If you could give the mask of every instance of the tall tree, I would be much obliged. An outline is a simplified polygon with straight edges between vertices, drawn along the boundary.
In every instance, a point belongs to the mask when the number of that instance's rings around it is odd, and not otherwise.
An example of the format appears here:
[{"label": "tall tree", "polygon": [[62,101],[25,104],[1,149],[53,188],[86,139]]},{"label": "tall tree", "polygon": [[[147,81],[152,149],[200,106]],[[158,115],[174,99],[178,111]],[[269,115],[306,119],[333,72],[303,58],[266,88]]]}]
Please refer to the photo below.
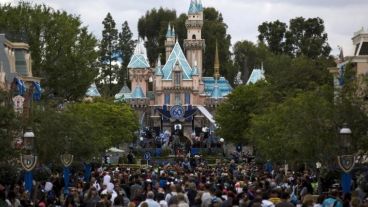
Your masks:
[{"label": "tall tree", "polygon": [[204,8],[204,22],[202,34],[206,42],[206,48],[203,59],[205,71],[205,75],[212,76],[213,74],[215,54],[215,42],[218,41],[218,47],[221,67],[220,70],[221,75],[222,75],[230,79],[233,78],[231,74],[229,78],[227,69],[230,65],[230,56],[231,36],[227,32],[227,26],[225,22],[224,24],[223,18],[221,13],[214,8]]},{"label": "tall tree", "polygon": [[108,85],[108,96],[111,96],[113,93],[113,83],[117,78],[117,73],[118,66],[114,62],[118,60],[118,31],[116,28],[116,23],[109,12],[104,19],[102,23],[104,27],[102,34],[102,38],[99,47],[99,59],[101,68],[101,78],[104,82],[104,84]]},{"label": "tall tree", "polygon": [[277,20],[273,22],[264,22],[260,25],[258,27],[259,34],[258,37],[259,41],[263,43],[266,43],[272,53],[278,54],[283,53],[285,50],[284,46],[285,42],[285,34],[287,29],[287,25],[284,23]]},{"label": "tall tree", "polygon": [[293,56],[305,56],[309,58],[316,59],[320,57],[328,58],[330,53],[331,49],[327,42],[328,37],[325,31],[324,23],[322,19],[318,17],[316,18],[310,18],[306,19],[302,17],[298,17],[290,20],[289,27],[284,23],[277,20],[273,22],[265,22],[259,25],[258,29],[259,33],[258,37],[259,41],[267,45],[271,52],[278,54],[284,53]]},{"label": "tall tree", "polygon": [[229,96],[227,100],[218,107],[216,113],[215,117],[216,121],[219,125],[217,132],[220,136],[224,137],[225,139],[233,142],[250,143],[252,140],[244,135],[244,130],[249,127],[250,121],[255,114],[260,114],[266,107],[272,103],[272,96],[270,92],[268,84],[264,82],[260,82],[254,85],[242,85],[236,88]]},{"label": "tall tree", "polygon": [[[57,10],[55,10],[45,5],[40,5],[21,2],[17,5],[5,4],[0,4],[0,28],[7,36],[11,41],[23,41],[29,44],[32,57],[32,67],[34,76],[38,76],[43,78],[42,83],[45,90],[45,97],[51,97],[56,96],[70,100],[76,100],[84,96],[86,90],[97,74],[95,65],[96,61],[96,54],[95,47],[97,43],[95,37],[83,26],[79,17]],[[47,96],[51,94],[54,96]]]},{"label": "tall tree", "polygon": [[[161,9],[154,9],[147,11],[145,15],[140,18],[138,22],[138,33],[141,38],[147,38],[146,46],[148,58],[151,65],[156,63],[158,57],[160,53],[165,55],[165,49],[164,44],[165,40],[165,36],[167,29],[169,23],[174,24],[176,17],[176,11],[167,9],[159,8]],[[176,34],[179,36],[184,36],[184,34]]]},{"label": "tall tree", "polygon": [[132,39],[133,35],[133,34],[130,29],[127,21],[124,21],[121,32],[119,34],[119,46],[118,48],[120,56],[122,63],[121,67],[118,73],[118,80],[119,84],[121,84],[125,77],[126,79],[127,77],[127,66],[133,53],[135,45],[135,41]]},{"label": "tall tree", "polygon": [[331,49],[327,42],[328,38],[327,34],[325,31],[324,22],[320,17],[315,18],[311,18],[305,19],[302,17],[298,17],[290,20],[289,31],[288,29],[287,35],[290,40],[288,44],[293,44],[288,46],[288,47],[292,49],[292,53],[298,56],[303,55],[315,59],[319,57],[328,57],[330,53]]},{"label": "tall tree", "polygon": [[[71,139],[72,143],[70,151],[80,160],[89,160],[96,156],[98,156],[107,149],[133,140],[134,136],[134,132],[138,129],[138,120],[133,110],[126,104],[116,103],[108,101],[97,100],[92,103],[72,103],[68,104],[64,111],[59,112],[50,107],[46,107],[42,110],[36,110],[33,119],[35,134],[37,135],[36,144],[39,158],[41,163],[45,163],[59,160],[59,156],[64,150],[66,139]],[[51,136],[53,139],[53,145],[48,144]]]}]

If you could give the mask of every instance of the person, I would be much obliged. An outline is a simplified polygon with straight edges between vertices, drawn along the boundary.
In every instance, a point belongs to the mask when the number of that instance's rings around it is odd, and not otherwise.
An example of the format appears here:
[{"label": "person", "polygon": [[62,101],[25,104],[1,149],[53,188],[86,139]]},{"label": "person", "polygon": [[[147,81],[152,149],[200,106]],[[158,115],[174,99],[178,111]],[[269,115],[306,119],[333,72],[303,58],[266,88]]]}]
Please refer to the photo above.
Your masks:
[{"label": "person", "polygon": [[322,206],[323,207],[343,207],[343,205],[341,201],[338,196],[339,194],[337,190],[336,189],[332,189],[329,196],[323,201]]},{"label": "person", "polygon": [[274,207],[294,207],[294,205],[290,202],[288,201],[289,197],[290,197],[288,193],[284,192],[281,192],[280,195],[280,202],[276,204],[276,206]]},{"label": "person", "polygon": [[8,198],[5,201],[9,207],[20,207],[21,205],[19,200],[17,199],[16,194],[14,191],[10,191],[8,194]]},{"label": "person", "polygon": [[84,203],[85,207],[95,207],[97,203],[100,199],[99,194],[98,196],[97,189],[95,187],[91,187],[87,192],[84,199]]},{"label": "person", "polygon": [[106,186],[111,182],[111,175],[110,177],[109,172],[105,172],[105,174],[103,178],[103,185],[107,185]]},{"label": "person", "polygon": [[149,191],[147,194],[147,197],[145,201],[141,203],[138,207],[142,207],[142,205],[143,203],[147,203],[148,207],[160,207],[160,204],[154,200],[154,195],[153,191]]},{"label": "person", "polygon": [[165,199],[165,195],[163,189],[161,189],[163,188],[159,189],[158,194],[156,196],[157,200],[159,203],[160,207],[168,207],[168,204]]},{"label": "person", "polygon": [[311,194],[307,194],[305,195],[304,196],[302,202],[302,207],[313,207],[314,205],[314,200],[312,195]]},{"label": "person", "polygon": [[129,151],[128,156],[127,154],[128,164],[133,164],[134,162],[134,156],[132,152],[133,151]]}]

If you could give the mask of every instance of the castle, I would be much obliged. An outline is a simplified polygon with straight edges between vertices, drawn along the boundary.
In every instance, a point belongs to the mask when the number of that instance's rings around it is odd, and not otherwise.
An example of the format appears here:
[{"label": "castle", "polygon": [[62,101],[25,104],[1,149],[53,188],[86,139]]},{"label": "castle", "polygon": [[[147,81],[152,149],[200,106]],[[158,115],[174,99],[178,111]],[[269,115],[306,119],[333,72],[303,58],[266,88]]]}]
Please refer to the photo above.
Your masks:
[{"label": "castle", "polygon": [[187,37],[184,41],[183,47],[184,51],[178,42],[175,37],[175,29],[168,25],[165,44],[166,60],[165,64],[161,64],[159,59],[155,67],[151,67],[148,61],[146,50],[143,43],[139,42],[128,65],[129,74],[129,78],[131,82],[131,91],[126,84],[115,97],[116,101],[123,101],[127,103],[137,111],[139,115],[141,125],[155,130],[156,134],[165,131],[172,131],[174,127],[179,125],[185,136],[190,137],[194,131],[197,134],[201,132],[203,128],[209,128],[213,130],[216,126],[213,116],[215,112],[215,108],[221,103],[232,90],[232,88],[227,80],[219,74],[220,66],[218,54],[217,43],[216,48],[214,68],[214,73],[213,77],[203,77],[203,53],[205,46],[205,41],[202,36],[203,18],[203,6],[200,0],[192,0],[188,12],[188,18],[185,24],[187,31]]}]

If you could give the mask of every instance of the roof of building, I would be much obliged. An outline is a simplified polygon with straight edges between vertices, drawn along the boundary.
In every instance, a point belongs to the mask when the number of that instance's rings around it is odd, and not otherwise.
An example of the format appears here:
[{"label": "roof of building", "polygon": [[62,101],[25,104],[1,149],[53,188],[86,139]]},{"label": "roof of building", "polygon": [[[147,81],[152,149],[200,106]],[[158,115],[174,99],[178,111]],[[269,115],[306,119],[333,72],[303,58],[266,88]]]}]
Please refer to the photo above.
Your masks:
[{"label": "roof of building", "polygon": [[166,63],[162,69],[162,70],[164,77],[163,79],[166,80],[171,80],[172,78],[172,71],[177,63],[182,70],[183,71],[182,76],[183,80],[190,80],[191,78],[192,70],[180,46],[178,42],[177,41]]},{"label": "roof of building", "polygon": [[149,68],[150,66],[146,57],[142,54],[134,54],[131,59],[128,65],[128,68],[136,69],[140,69]]},{"label": "roof of building", "polygon": [[86,96],[91,97],[101,97],[101,96],[99,92],[95,83],[92,83],[88,89],[87,88]]},{"label": "roof of building", "polygon": [[134,53],[128,65],[128,68],[135,69],[145,69],[150,67],[148,60],[147,55],[146,49],[144,45],[144,42],[140,40],[139,39],[134,52]]},{"label": "roof of building", "polygon": [[131,91],[127,85],[126,86],[126,82],[124,85],[119,92],[119,94],[118,92],[115,96],[115,100],[117,101],[121,101],[123,99],[130,98],[131,96]]},{"label": "roof of building", "polygon": [[199,0],[191,0],[191,1],[188,13],[191,14],[195,14],[203,11],[203,6],[201,0],[197,1]]},{"label": "roof of building", "polygon": [[265,78],[264,74],[264,70],[262,69],[253,69],[253,70],[246,84],[248,85],[250,84],[254,84],[259,81],[262,80],[266,79]]},{"label": "roof of building", "polygon": [[213,86],[213,90],[211,94],[211,98],[216,99],[220,99],[224,97],[221,91],[217,82],[216,80],[214,87]]},{"label": "roof of building", "polygon": [[[210,96],[212,96],[213,91],[215,90],[216,82],[214,77],[202,77],[202,80],[204,84],[204,91],[205,95]],[[217,83],[218,88],[221,93],[221,97],[227,96],[233,89],[229,83],[230,82],[223,77],[220,77]],[[215,94],[219,94],[217,91]]]},{"label": "roof of building", "polygon": [[166,36],[167,37],[171,37],[171,33],[172,35],[171,30],[171,26],[169,22],[167,31]]},{"label": "roof of building", "polygon": [[131,98],[136,99],[140,99],[145,98],[145,96],[142,89],[140,85],[137,85],[134,89],[132,94],[131,97]]}]

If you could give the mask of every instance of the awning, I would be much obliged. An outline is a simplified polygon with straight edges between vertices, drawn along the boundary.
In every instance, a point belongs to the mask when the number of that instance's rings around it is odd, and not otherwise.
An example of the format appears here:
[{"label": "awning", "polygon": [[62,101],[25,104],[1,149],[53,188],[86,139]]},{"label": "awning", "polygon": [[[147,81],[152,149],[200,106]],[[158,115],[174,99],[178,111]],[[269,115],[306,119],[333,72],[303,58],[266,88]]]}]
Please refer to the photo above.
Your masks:
[{"label": "awning", "polygon": [[197,106],[197,107],[200,111],[211,123],[215,125],[215,120],[213,119],[213,115],[204,107],[200,105]]}]

